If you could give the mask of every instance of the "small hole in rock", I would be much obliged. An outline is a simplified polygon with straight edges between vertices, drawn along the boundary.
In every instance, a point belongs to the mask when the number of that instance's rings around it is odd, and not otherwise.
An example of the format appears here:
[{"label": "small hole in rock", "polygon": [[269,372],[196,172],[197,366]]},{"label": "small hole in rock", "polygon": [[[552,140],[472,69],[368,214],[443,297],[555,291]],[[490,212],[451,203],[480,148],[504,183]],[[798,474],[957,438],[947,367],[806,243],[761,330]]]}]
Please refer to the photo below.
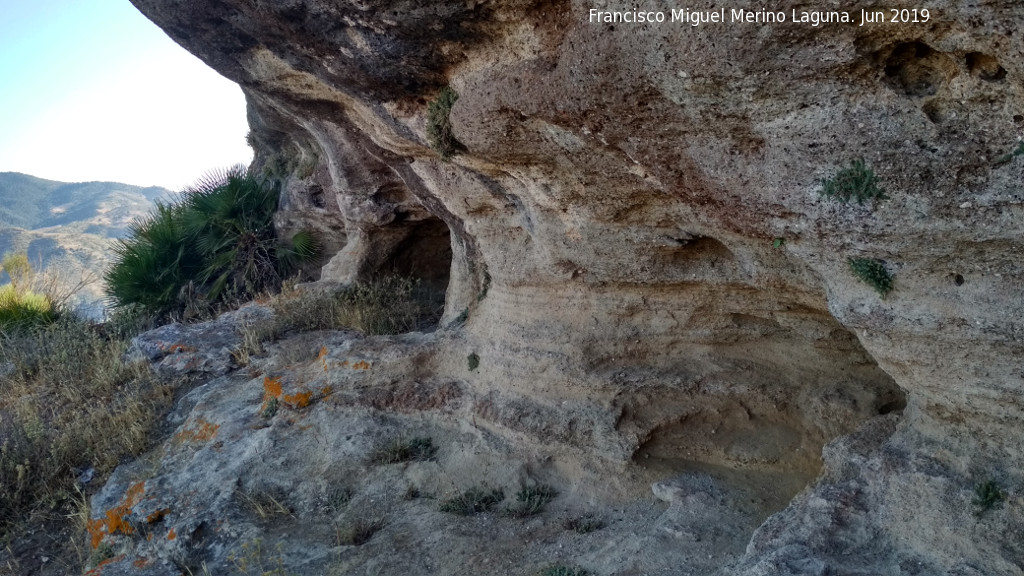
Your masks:
[{"label": "small hole in rock", "polygon": [[1001,81],[1006,77],[1007,73],[994,57],[980,52],[971,52],[966,55],[966,64],[970,73],[986,81]]},{"label": "small hole in rock", "polygon": [[964,277],[960,274],[956,274],[954,277],[954,281],[957,286],[962,286],[965,282],[965,281]]}]

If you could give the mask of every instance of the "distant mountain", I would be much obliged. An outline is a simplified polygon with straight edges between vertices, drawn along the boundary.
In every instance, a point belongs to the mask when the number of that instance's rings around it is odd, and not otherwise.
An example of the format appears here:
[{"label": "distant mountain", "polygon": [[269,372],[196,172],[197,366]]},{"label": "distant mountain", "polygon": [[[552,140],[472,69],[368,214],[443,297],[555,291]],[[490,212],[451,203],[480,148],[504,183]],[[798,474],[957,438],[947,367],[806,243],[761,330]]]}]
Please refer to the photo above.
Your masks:
[{"label": "distant mountain", "polygon": [[[13,251],[27,251],[31,263],[36,270],[59,276],[61,285],[70,286],[85,280],[92,280],[81,293],[78,302],[90,316],[97,316],[102,312],[103,288],[100,278],[110,259],[110,248],[115,239],[124,237],[131,221],[147,214],[157,199],[173,197],[172,191],[158,187],[140,187],[110,182],[64,183],[11,172],[0,172],[0,255]],[[0,274],[0,284],[8,281],[6,274]]]}]

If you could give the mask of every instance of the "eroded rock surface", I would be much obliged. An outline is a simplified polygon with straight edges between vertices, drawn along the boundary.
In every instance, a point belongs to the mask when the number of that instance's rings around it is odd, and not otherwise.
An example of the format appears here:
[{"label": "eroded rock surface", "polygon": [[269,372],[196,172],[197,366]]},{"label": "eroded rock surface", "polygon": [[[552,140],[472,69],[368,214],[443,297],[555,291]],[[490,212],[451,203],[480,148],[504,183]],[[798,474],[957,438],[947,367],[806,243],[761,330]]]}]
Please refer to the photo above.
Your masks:
[{"label": "eroded rock surface", "polygon": [[[864,25],[640,25],[587,23],[589,5],[578,2],[283,2],[133,0],[174,39],[244,88],[260,166],[285,183],[281,228],[316,227],[338,253],[323,267],[324,280],[348,282],[390,270],[422,276],[448,292],[442,332],[347,344],[373,364],[364,383],[318,374],[311,405],[254,431],[267,379],[235,373],[211,384],[182,429],[204,417],[226,443],[178,446],[142,485],[156,499],[186,493],[204,470],[192,453],[228,459],[217,486],[202,486],[201,500],[166,523],[194,532],[201,522],[218,536],[194,536],[193,557],[222,563],[249,538],[283,541],[228,503],[260,477],[303,490],[292,507],[311,519],[316,484],[330,481],[330,466],[363,458],[375,434],[423,425],[448,442],[435,465],[410,466],[366,485],[391,486],[422,468],[439,493],[465,488],[472,469],[508,491],[539,478],[570,494],[554,504],[622,510],[625,530],[555,537],[552,516],[521,525],[486,516],[475,525],[437,520],[437,508],[395,503],[382,534],[339,561],[348,573],[450,573],[470,567],[490,573],[527,574],[546,562],[567,559],[602,574],[1020,574],[1024,563],[1021,500],[1022,391],[1024,159],[1014,155],[1023,121],[1021,12],[1014,3],[933,3],[929,23]],[[846,205],[820,196],[821,181],[860,158],[876,172],[888,198]],[[443,162],[427,141],[427,104],[448,84],[460,95],[449,117],[464,151]],[[850,272],[850,257],[879,259],[895,277],[895,290],[883,298]],[[284,456],[273,464],[254,464],[271,441],[298,448],[305,424],[322,439],[299,466]],[[302,552],[286,555],[286,565],[312,570],[331,555],[330,536],[309,533]],[[995,479],[1008,497],[988,511],[971,504],[975,486]],[[135,484],[115,479],[93,509],[98,518]],[[137,543],[124,561],[174,557],[154,544]],[[721,486],[683,495],[696,478]],[[662,512],[649,487],[672,500]],[[789,13],[804,6],[785,1],[772,8]],[[501,525],[493,543],[478,534]],[[844,5],[855,16],[869,3]]]}]

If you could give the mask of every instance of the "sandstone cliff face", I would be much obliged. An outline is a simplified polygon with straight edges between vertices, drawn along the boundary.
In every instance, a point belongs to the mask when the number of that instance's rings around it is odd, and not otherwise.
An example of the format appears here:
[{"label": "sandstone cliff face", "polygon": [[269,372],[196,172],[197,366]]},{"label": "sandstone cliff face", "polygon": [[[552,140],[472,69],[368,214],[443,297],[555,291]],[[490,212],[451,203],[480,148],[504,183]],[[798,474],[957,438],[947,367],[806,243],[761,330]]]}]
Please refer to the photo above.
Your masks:
[{"label": "sandstone cliff face", "polygon": [[[244,88],[259,164],[286,182],[281,228],[316,227],[336,254],[323,269],[323,280],[349,282],[391,270],[419,276],[448,293],[442,331],[413,339],[414,358],[383,369],[376,382],[386,388],[407,381],[460,390],[460,407],[431,416],[449,427],[471,426],[515,447],[522,469],[542,468],[602,502],[639,497],[635,486],[707,473],[725,486],[779,487],[785,497],[738,521],[693,499],[714,490],[657,488],[677,520],[720,517],[727,528],[711,564],[691,545],[651,547],[658,538],[692,539],[694,532],[653,523],[651,540],[613,561],[601,555],[599,573],[862,574],[1020,574],[1024,563],[1022,352],[1024,331],[1024,158],[1013,157],[1024,122],[1021,7],[1011,2],[933,4],[928,23],[721,25],[587,23],[590,5],[578,2],[508,2],[132,0],[177,41]],[[877,172],[889,198],[845,205],[820,196],[821,181],[861,158]],[[449,116],[464,151],[443,162],[427,143],[427,104],[448,84],[460,95]],[[881,259],[895,278],[895,290],[883,298],[849,271],[849,257]],[[1009,491],[1005,505],[977,516],[971,501],[976,484],[992,479]],[[855,16],[872,5],[860,2],[841,7]],[[386,343],[377,342],[367,355],[388,355]],[[479,369],[466,370],[469,354],[479,357]],[[775,6],[789,15],[799,2]],[[527,563],[507,573],[530,573]]]}]

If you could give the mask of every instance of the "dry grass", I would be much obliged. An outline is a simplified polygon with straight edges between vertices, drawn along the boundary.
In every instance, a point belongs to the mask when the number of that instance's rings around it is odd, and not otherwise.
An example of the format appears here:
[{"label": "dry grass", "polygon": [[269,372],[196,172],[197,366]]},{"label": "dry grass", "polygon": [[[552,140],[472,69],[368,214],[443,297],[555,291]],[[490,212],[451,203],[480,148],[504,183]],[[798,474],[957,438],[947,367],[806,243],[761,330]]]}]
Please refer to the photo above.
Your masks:
[{"label": "dry grass", "polygon": [[235,552],[228,556],[228,560],[232,565],[235,573],[247,576],[290,576],[294,574],[285,568],[280,546],[274,555],[264,551],[260,539],[245,543]]},{"label": "dry grass", "polygon": [[314,294],[297,291],[286,291],[270,303],[276,314],[276,323],[280,331],[294,330],[303,331],[327,329],[349,328],[368,335],[395,334],[428,328],[436,324],[441,312],[418,282],[409,278],[388,277],[348,286],[334,293]]},{"label": "dry grass", "polygon": [[241,505],[262,521],[269,522],[274,520],[292,516],[293,511],[286,503],[287,498],[281,489],[260,489],[256,490],[240,490],[235,493]]},{"label": "dry grass", "polygon": [[[248,366],[252,359],[265,353],[264,344],[278,339],[287,333],[321,330],[352,329],[366,335],[380,335],[432,329],[438,322],[443,311],[443,301],[413,279],[398,277],[388,277],[344,287],[334,292],[310,291],[290,287],[294,282],[286,282],[281,293],[267,297],[267,303],[275,312],[272,320],[250,323],[239,329],[243,343],[232,353],[238,366]],[[289,362],[308,361],[314,357],[317,350],[287,350],[282,350]]]},{"label": "dry grass", "polygon": [[0,535],[16,533],[18,524],[39,514],[81,514],[76,479],[85,473],[92,476],[91,486],[98,486],[120,461],[146,450],[160,417],[169,408],[173,393],[171,384],[157,381],[146,365],[126,365],[120,360],[127,345],[126,339],[104,336],[88,324],[66,316],[53,325],[15,333],[0,334],[0,364],[9,372],[0,382]]}]

